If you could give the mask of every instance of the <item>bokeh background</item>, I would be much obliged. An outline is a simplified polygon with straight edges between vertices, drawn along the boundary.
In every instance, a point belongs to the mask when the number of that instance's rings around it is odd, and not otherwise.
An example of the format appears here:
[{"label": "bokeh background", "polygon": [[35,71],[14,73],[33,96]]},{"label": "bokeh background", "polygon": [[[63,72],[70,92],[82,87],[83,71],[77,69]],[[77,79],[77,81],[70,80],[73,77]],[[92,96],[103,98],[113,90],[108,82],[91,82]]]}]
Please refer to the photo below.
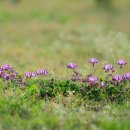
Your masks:
[{"label": "bokeh background", "polygon": [[[118,58],[122,58],[127,60],[130,65],[130,46],[129,42],[130,34],[130,0],[0,0],[0,64],[8,63],[13,65],[19,71],[23,73],[27,71],[32,71],[38,68],[46,68],[51,74],[59,77],[63,77],[67,75],[66,68],[66,64],[69,62],[73,62],[77,63],[80,67],[79,71],[86,73],[90,70],[90,66],[87,62],[88,58],[93,57],[98,57],[101,63],[99,67],[105,63],[110,63],[114,64]],[[128,65],[125,71],[130,70],[130,66]]]}]

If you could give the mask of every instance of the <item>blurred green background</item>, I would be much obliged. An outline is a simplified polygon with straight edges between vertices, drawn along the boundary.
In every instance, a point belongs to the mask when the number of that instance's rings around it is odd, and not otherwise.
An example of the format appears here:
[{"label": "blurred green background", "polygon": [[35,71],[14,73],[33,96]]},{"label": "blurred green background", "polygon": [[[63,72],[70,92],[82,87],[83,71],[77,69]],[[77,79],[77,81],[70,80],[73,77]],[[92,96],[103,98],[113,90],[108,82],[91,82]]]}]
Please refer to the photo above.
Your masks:
[{"label": "blurred green background", "polygon": [[[90,57],[96,57],[100,59],[101,65],[105,63],[115,63],[118,58],[122,58],[127,60],[130,65],[130,46],[129,42],[130,34],[130,0],[0,0],[0,64],[9,63],[14,65],[17,70],[23,73],[27,71],[35,70],[38,68],[46,68],[50,73],[58,76],[63,77],[67,75],[66,69],[65,65],[69,62],[73,62],[77,63],[81,67],[79,71],[85,73],[89,71],[90,67],[86,60]],[[127,66],[126,72],[130,69],[130,66]]]}]

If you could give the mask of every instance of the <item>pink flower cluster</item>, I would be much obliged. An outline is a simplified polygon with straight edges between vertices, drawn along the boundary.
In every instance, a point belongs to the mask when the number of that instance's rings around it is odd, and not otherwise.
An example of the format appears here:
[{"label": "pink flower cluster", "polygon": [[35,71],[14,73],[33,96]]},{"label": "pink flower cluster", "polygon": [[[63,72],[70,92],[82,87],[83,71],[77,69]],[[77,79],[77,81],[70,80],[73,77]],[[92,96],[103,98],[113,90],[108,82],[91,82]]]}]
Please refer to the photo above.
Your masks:
[{"label": "pink flower cluster", "polygon": [[[113,65],[109,64],[105,64],[102,68],[105,72],[106,73],[108,73],[107,77],[106,75],[106,80],[108,81],[99,81],[97,77],[92,75],[93,74],[90,74],[86,77],[88,78],[80,78],[78,74],[77,76],[79,77],[77,77],[78,81],[86,81],[87,85],[90,86],[94,86],[101,85],[99,86],[104,87],[107,85],[104,83],[108,82],[109,83],[118,84],[125,81],[130,81],[130,73],[128,73],[120,75],[121,74],[113,75],[113,74],[115,71]],[[69,63],[67,66],[68,69],[72,69],[75,74],[75,68],[77,73],[78,73],[77,68],[78,66],[74,63]],[[116,64],[120,66],[121,69],[125,64],[126,66],[127,62],[125,60],[121,59],[116,62]],[[87,61],[93,66],[99,62],[97,58],[91,58]],[[109,77],[111,77],[111,78],[109,81]],[[86,80],[83,80],[84,79]]]},{"label": "pink flower cluster", "polygon": [[40,75],[42,76],[47,74],[48,72],[44,69],[39,69],[35,72],[29,72],[25,73],[25,77],[28,78],[30,78]]},{"label": "pink flower cluster", "polygon": [[[5,64],[1,66],[0,69],[0,78],[4,81],[12,80],[16,80],[17,79],[19,74],[14,70],[12,66],[8,64]],[[25,78],[31,78],[37,76],[42,76],[47,74],[48,72],[44,69],[39,69],[35,72],[26,72],[24,75]]]},{"label": "pink flower cluster", "polygon": [[5,64],[1,66],[0,69],[0,78],[4,79],[2,80],[5,81],[10,80],[15,78],[17,74],[17,72],[15,72],[12,66],[8,64]]}]

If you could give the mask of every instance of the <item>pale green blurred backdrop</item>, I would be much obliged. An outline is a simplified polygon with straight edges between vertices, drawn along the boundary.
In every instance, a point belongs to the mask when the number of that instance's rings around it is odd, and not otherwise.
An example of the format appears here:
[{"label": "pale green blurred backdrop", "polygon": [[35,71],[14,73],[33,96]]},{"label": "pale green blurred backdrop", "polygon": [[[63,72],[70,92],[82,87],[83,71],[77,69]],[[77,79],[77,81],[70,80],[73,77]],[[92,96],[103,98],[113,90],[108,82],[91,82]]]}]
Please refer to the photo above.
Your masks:
[{"label": "pale green blurred backdrop", "polygon": [[[27,71],[32,71],[38,68],[46,68],[50,73],[58,76],[63,77],[67,75],[66,69],[65,65],[69,62],[73,62],[77,63],[80,67],[80,72],[88,73],[90,67],[86,60],[90,57],[98,57],[101,63],[97,68],[106,63],[115,63],[118,58],[123,58],[127,60],[130,65],[130,45],[129,41],[130,35],[130,1],[128,0],[65,0],[0,0],[0,64],[9,63],[13,65],[19,71],[23,73]],[[126,71],[130,71],[130,67],[128,64]]]}]

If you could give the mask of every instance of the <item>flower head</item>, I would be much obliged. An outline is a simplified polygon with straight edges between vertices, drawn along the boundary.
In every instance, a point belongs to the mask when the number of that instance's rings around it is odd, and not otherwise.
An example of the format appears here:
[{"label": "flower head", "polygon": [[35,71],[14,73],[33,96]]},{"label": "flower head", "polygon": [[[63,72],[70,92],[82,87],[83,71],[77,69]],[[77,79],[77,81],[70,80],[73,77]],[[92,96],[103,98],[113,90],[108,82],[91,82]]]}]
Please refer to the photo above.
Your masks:
[{"label": "flower head", "polygon": [[77,68],[77,65],[74,63],[70,63],[66,66],[68,67],[66,68],[73,69]]},{"label": "flower head", "polygon": [[127,73],[123,75],[124,80],[129,80],[130,82],[130,73]]},{"label": "flower head", "polygon": [[105,72],[110,72],[108,71],[113,70],[113,66],[110,64],[106,64],[105,66],[104,64],[103,70],[104,68]]},{"label": "flower head", "polygon": [[26,74],[25,72],[25,77],[28,78],[35,77],[37,75],[33,72],[27,72]]},{"label": "flower head", "polygon": [[89,86],[94,86],[98,84],[98,78],[94,76],[90,75],[87,77],[87,82]]},{"label": "flower head", "polygon": [[124,60],[121,59],[117,61],[119,62],[115,63],[118,65],[126,65],[128,63]]},{"label": "flower head", "polygon": [[88,62],[94,65],[96,63],[98,63],[98,59],[94,58],[91,58],[87,61],[90,61]]},{"label": "flower head", "polygon": [[44,69],[40,69],[38,70],[37,71],[37,75],[43,75],[47,74],[47,71]]},{"label": "flower head", "polygon": [[121,59],[119,60],[117,60],[119,61],[115,63],[118,65],[120,65],[120,68],[122,68],[122,66],[127,64],[127,62],[125,60]]},{"label": "flower head", "polygon": [[6,64],[4,65],[0,68],[0,69],[4,71],[8,71],[13,70],[13,67],[11,65],[7,64]]},{"label": "flower head", "polygon": [[116,75],[112,77],[112,80],[118,82],[119,84],[122,80],[123,82],[123,76],[121,75]]},{"label": "flower head", "polygon": [[0,72],[0,79],[4,74],[4,73],[1,69]]},{"label": "flower head", "polygon": [[3,77],[4,80],[6,81],[10,79],[10,75],[9,74],[5,74]]},{"label": "flower head", "polygon": [[100,85],[102,86],[100,87],[106,87],[106,85],[104,81],[102,81]]}]

